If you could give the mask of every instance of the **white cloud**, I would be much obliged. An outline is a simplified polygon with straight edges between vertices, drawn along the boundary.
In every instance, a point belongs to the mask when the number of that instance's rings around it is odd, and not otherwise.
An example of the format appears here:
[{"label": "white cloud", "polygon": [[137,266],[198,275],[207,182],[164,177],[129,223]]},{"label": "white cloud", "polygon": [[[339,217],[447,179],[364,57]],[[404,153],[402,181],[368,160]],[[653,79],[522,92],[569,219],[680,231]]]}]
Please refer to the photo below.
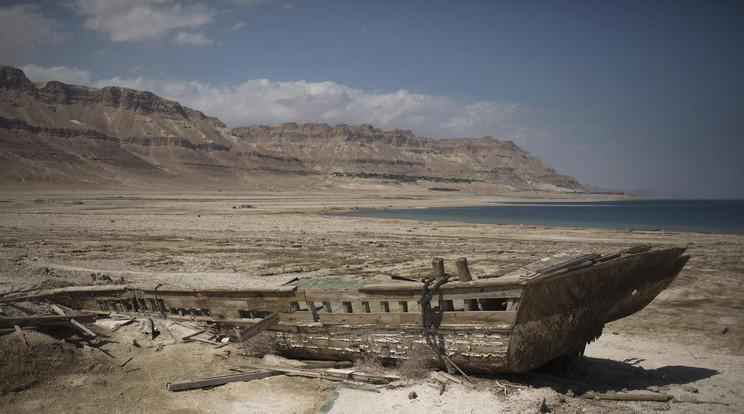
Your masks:
[{"label": "white cloud", "polygon": [[241,28],[245,26],[245,23],[243,22],[238,22],[227,29],[227,30],[232,31],[237,31],[241,29]]},{"label": "white cloud", "polygon": [[174,31],[181,29],[195,29],[212,22],[216,12],[199,3],[168,0],[77,0],[76,5],[79,12],[85,16],[84,28],[97,31],[107,36],[114,42],[135,42],[159,39]]},{"label": "white cloud", "polygon": [[22,4],[8,7],[0,7],[0,60],[6,63],[33,53],[37,47],[43,44],[58,44],[68,39],[70,35],[62,30],[60,23],[44,16],[39,12],[40,7],[33,4]]},{"label": "white cloud", "polygon": [[360,90],[334,82],[309,82],[305,81],[275,82],[264,79],[249,80],[238,85],[217,86],[197,81],[185,82],[140,76],[136,77],[93,80],[90,71],[62,66],[47,68],[35,65],[28,65],[21,67],[29,78],[36,81],[59,80],[66,83],[92,85],[100,87],[113,85],[148,91],[219,118],[231,127],[250,124],[267,124],[283,122],[323,122],[331,124],[345,123],[355,125],[368,123],[383,129],[411,129],[419,135],[435,137],[476,137],[492,135],[500,139],[510,139],[522,143],[535,139],[541,141],[547,138],[528,125],[525,118],[530,116],[530,109],[518,104],[443,96],[426,95],[403,90],[387,93]]},{"label": "white cloud", "polygon": [[91,76],[90,71],[72,67],[60,66],[56,66],[48,68],[32,64],[28,64],[20,67],[29,79],[36,82],[44,82],[54,80],[69,84],[82,85],[91,85]]},{"label": "white cloud", "polygon": [[434,96],[414,93],[404,90],[388,93],[364,91],[333,82],[308,82],[304,81],[274,82],[265,79],[251,80],[235,86],[216,86],[196,81],[188,82],[169,81],[142,77],[132,78],[116,78],[96,81],[97,86],[116,85],[150,91],[219,118],[231,127],[249,124],[266,124],[284,122],[316,122],[356,124],[368,123],[384,129],[394,128],[411,129],[418,134],[436,137],[477,137],[485,135],[493,135],[503,139],[524,139],[525,131],[512,124],[529,109],[517,104],[491,101],[480,101],[444,96]]},{"label": "white cloud", "polygon": [[217,44],[214,40],[207,37],[204,33],[198,32],[194,33],[186,32],[178,32],[176,36],[173,39],[174,42],[181,45],[190,45],[205,46]]}]

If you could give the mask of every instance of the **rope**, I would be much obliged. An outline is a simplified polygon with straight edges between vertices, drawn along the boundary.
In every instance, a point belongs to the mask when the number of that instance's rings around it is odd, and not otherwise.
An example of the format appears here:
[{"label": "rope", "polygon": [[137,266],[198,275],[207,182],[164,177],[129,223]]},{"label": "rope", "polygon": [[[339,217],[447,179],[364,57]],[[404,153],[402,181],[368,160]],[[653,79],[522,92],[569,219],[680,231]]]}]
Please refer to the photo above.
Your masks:
[{"label": "rope", "polygon": [[[443,351],[432,339],[433,334],[431,330],[433,325],[431,300],[442,285],[448,282],[450,275],[446,273],[442,278],[435,281],[433,276],[424,282],[423,291],[420,303],[421,305],[422,319],[423,335],[427,344],[434,350],[442,364],[447,368],[448,372],[453,373],[453,367],[469,381],[471,381],[469,377],[452,361],[445,355]],[[435,282],[431,289],[428,287]]]}]

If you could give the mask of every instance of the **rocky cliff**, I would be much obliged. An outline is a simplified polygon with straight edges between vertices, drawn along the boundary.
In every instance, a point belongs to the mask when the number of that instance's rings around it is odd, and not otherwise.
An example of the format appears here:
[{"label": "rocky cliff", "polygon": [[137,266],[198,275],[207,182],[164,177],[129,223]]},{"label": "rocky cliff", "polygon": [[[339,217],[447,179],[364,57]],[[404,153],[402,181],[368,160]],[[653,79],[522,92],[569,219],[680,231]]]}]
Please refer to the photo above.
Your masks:
[{"label": "rocky cliff", "polygon": [[100,189],[128,188],[135,189],[270,189],[348,186],[350,179],[357,183],[428,185],[445,182],[457,188],[490,191],[536,190],[557,191],[584,191],[573,178],[559,174],[509,141],[499,141],[489,137],[478,139],[434,139],[419,137],[405,130],[382,131],[369,125],[358,126],[290,123],[265,126],[246,126],[230,130],[219,120],[148,92],[118,87],[95,88],[63,84],[59,82],[33,83],[17,68],[2,66],[0,73],[0,188],[63,188],[67,186]]},{"label": "rocky cliff", "polygon": [[486,183],[500,186],[506,190],[584,191],[583,187],[572,177],[561,175],[510,141],[500,141],[491,137],[451,139],[435,139],[418,137],[408,130],[379,130],[370,125],[353,126],[341,125],[284,123],[276,125],[239,127],[232,131],[244,141],[254,143],[265,149],[295,158],[317,170],[338,176],[375,178],[393,178],[399,181],[425,181],[459,183]]}]

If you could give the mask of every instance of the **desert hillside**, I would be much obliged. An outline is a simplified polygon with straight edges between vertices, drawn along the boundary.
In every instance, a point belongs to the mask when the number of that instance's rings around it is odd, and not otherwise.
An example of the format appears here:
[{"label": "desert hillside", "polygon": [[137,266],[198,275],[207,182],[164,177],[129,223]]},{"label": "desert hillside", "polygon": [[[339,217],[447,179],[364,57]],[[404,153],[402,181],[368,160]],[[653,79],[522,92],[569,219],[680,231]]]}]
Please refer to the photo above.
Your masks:
[{"label": "desert hillside", "polygon": [[486,137],[478,139],[434,139],[415,136],[412,132],[401,130],[383,131],[368,125],[357,126],[289,123],[265,126],[245,126],[230,130],[218,119],[147,92],[118,87],[91,88],[54,82],[32,83],[20,69],[3,65],[0,71],[0,187],[7,189],[23,188],[146,189],[166,188],[200,190],[227,189],[235,190],[349,187],[350,182],[389,186],[400,184],[430,187],[445,186],[465,191],[482,192],[520,191],[583,192],[584,188],[573,178],[559,174],[513,143]]}]

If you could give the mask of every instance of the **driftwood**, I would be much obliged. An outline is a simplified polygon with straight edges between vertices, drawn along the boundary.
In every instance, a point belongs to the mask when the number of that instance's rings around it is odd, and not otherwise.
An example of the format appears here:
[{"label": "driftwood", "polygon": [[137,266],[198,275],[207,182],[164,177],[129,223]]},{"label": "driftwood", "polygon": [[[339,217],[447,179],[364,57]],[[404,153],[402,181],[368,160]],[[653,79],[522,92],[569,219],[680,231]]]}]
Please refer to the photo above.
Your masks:
[{"label": "driftwood", "polygon": [[274,371],[290,375],[304,376],[307,377],[342,381],[347,379],[362,382],[377,384],[387,384],[400,378],[396,376],[381,376],[359,372],[349,369],[326,369],[321,371],[317,371],[296,367],[284,367],[255,364],[247,364],[244,366],[260,370]]},{"label": "driftwood", "polygon": [[665,402],[670,401],[673,397],[667,394],[652,394],[648,393],[642,394],[597,393],[596,393],[587,393],[581,396],[586,399],[615,400],[620,401],[644,401]]},{"label": "driftwood", "polygon": [[194,379],[167,382],[166,387],[169,391],[179,391],[211,387],[222,385],[233,382],[242,381],[248,381],[265,378],[282,374],[280,372],[272,371],[257,371],[253,372],[233,374],[227,375]]}]

